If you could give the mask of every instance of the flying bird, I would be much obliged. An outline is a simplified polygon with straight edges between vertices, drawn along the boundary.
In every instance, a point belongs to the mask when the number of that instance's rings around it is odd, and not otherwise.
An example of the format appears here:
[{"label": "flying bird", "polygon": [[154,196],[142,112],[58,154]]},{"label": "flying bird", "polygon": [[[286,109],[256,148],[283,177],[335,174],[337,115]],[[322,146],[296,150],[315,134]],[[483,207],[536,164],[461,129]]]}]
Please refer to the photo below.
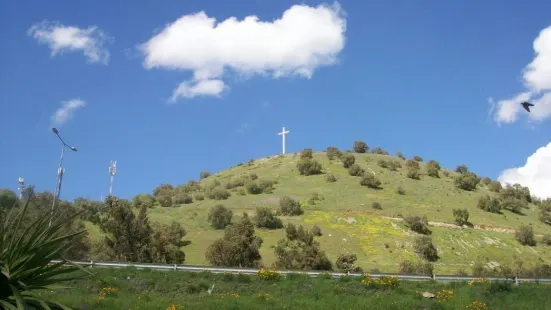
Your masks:
[{"label": "flying bird", "polygon": [[530,112],[530,107],[533,106],[534,106],[534,104],[527,102],[523,102],[521,103],[524,109],[528,112]]}]

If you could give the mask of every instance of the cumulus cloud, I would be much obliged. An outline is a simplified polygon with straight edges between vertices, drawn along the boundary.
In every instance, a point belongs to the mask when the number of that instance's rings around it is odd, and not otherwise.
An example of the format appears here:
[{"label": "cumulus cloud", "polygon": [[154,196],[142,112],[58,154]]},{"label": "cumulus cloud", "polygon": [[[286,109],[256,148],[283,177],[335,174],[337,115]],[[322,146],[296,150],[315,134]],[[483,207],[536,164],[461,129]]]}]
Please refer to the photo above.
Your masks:
[{"label": "cumulus cloud", "polygon": [[551,116],[551,25],[541,31],[538,36],[534,41],[533,46],[535,53],[534,59],[523,70],[523,83],[528,90],[516,95],[510,99],[499,100],[496,104],[494,119],[498,124],[505,123],[514,123],[518,118],[518,113],[522,111],[518,105],[523,101],[530,101],[535,104],[528,116],[531,121],[543,121]]},{"label": "cumulus cloud", "polygon": [[515,168],[505,169],[499,176],[497,180],[504,184],[513,184],[517,183],[528,187],[533,195],[543,199],[547,198],[551,198],[551,142],[545,146],[538,149],[535,153],[528,157],[524,166]]},{"label": "cumulus cloud", "polygon": [[255,16],[247,16],[242,20],[232,17],[217,23],[215,17],[210,17],[203,11],[193,14],[183,16],[171,23],[139,47],[144,55],[144,67],[148,69],[159,68],[190,71],[194,73],[191,80],[183,82],[173,93],[171,101],[175,101],[180,98],[192,98],[196,96],[220,96],[223,91],[229,88],[222,79],[227,68],[243,77],[250,77],[254,75],[270,75],[275,78],[291,76],[299,76],[310,79],[317,68],[336,64],[338,55],[344,47],[346,26],[345,15],[338,3],[330,5],[324,4],[314,7],[303,5],[294,5],[285,11],[280,18],[273,21],[261,21]]},{"label": "cumulus cloud", "polygon": [[28,31],[28,35],[32,36],[41,44],[46,44],[50,48],[52,57],[65,52],[82,51],[90,63],[96,63],[107,64],[109,59],[109,53],[104,44],[110,39],[96,26],[91,26],[85,29],[74,26],[69,26],[63,25],[58,22],[52,22],[47,20],[34,24]]},{"label": "cumulus cloud", "polygon": [[51,119],[53,127],[60,127],[73,117],[75,112],[82,107],[86,106],[86,102],[80,99],[73,99],[68,101],[62,102],[62,106],[56,110],[56,112],[52,115]]}]

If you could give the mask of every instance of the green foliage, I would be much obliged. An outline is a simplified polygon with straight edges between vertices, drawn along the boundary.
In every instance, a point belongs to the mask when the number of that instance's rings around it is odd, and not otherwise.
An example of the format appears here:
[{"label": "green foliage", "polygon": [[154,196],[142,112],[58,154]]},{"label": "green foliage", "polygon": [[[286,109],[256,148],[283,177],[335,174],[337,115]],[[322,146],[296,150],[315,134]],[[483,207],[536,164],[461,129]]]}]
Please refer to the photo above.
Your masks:
[{"label": "green foliage", "polygon": [[366,174],[361,178],[360,183],[360,185],[365,186],[369,187],[367,188],[379,189],[382,182],[372,174]]},{"label": "green foliage", "polygon": [[315,236],[322,236],[322,233],[321,228],[316,225],[314,225],[311,230],[311,233]]},{"label": "green foliage", "polygon": [[190,195],[182,193],[178,193],[173,196],[172,197],[172,203],[173,205],[180,204],[189,204],[193,202],[193,198]]},{"label": "green foliage", "polygon": [[434,271],[434,268],[433,264],[429,263],[417,262],[417,263],[410,261],[406,260],[401,262],[399,266],[400,274],[417,275],[425,275],[432,276]]},{"label": "green foliage", "polygon": [[302,159],[309,158],[311,159],[313,155],[313,150],[311,148],[307,148],[303,150],[302,150],[300,154],[300,158]]},{"label": "green foliage", "polygon": [[165,196],[172,196],[174,192],[174,188],[172,185],[168,184],[160,184],[160,185],[156,187],[153,191],[153,195],[156,199],[157,198],[162,195]]},{"label": "green foliage", "polygon": [[418,170],[420,169],[420,165],[419,162],[418,162],[414,160],[410,159],[411,160],[407,160],[405,165],[407,169],[408,168],[413,168]]},{"label": "green foliage", "polygon": [[355,158],[353,154],[349,153],[346,153],[341,156],[341,160],[344,168],[348,168],[354,164],[355,162]]},{"label": "green foliage", "polygon": [[389,153],[380,147],[377,147],[375,148],[370,152],[374,154],[385,155],[389,155]]},{"label": "green foliage", "polygon": [[458,166],[457,166],[455,170],[455,172],[462,174],[465,174],[469,172],[469,170],[467,166],[463,164]]},{"label": "green foliage", "polygon": [[382,208],[382,207],[381,203],[377,202],[373,202],[372,204],[372,208],[374,209],[381,210]]},{"label": "green foliage", "polygon": [[256,207],[256,213],[253,219],[256,223],[256,227],[260,228],[275,229],[282,228],[283,226],[282,220],[278,218],[270,208],[266,207]]},{"label": "green foliage", "polygon": [[532,198],[528,187],[521,186],[520,184],[515,184],[513,185],[508,185],[500,191],[499,196],[500,198],[504,200],[509,199],[513,199],[520,200],[527,203],[532,202]]},{"label": "green foliage", "polygon": [[400,159],[404,160],[407,158],[399,151],[396,152],[396,157],[400,158]]},{"label": "green foliage", "polygon": [[211,225],[214,229],[225,229],[225,227],[231,223],[232,215],[233,217],[233,212],[225,207],[225,206],[221,204],[218,204],[211,208],[211,209],[208,216],[208,220],[210,221]]},{"label": "green foliage", "polygon": [[302,158],[297,162],[297,166],[296,166],[299,171],[300,174],[303,175],[307,176],[312,175],[321,174],[322,170],[322,168],[321,164],[317,161],[313,159],[309,158]]},{"label": "green foliage", "polygon": [[342,152],[337,148],[332,146],[328,146],[330,147],[327,147],[326,152],[327,157],[331,160],[336,159],[334,158],[339,158],[342,154]]},{"label": "green foliage", "polygon": [[420,234],[424,234],[427,235],[431,233],[431,232],[428,227],[428,220],[425,216],[421,217],[417,216],[409,216],[405,218],[404,219],[405,223],[407,224],[410,229],[411,230]]},{"label": "green foliage", "polygon": [[467,209],[453,209],[453,215],[455,219],[456,224],[460,226],[461,226],[465,225],[469,223],[468,221],[469,217],[469,213]]},{"label": "green foliage", "polygon": [[254,181],[254,180],[258,179],[258,177],[256,173],[253,172],[249,174],[249,179]]},{"label": "green foliage", "polygon": [[420,169],[418,168],[412,167],[408,167],[407,170],[406,176],[411,179],[418,180],[420,179]]},{"label": "green foliage", "polygon": [[359,266],[354,266],[355,261],[356,263],[357,258],[356,254],[350,253],[346,254],[340,254],[337,259],[335,264],[338,270],[344,273],[353,272],[362,272],[362,268],[358,267]]},{"label": "green foliage", "polygon": [[386,164],[387,168],[391,170],[392,171],[396,171],[401,168],[402,168],[402,166],[400,162],[396,160],[389,160],[385,162],[387,163]]},{"label": "green foliage", "polygon": [[[38,217],[31,223],[24,223],[29,207],[29,203],[34,194],[30,192],[25,203],[22,208],[14,217],[12,212],[6,216],[0,228],[0,307],[7,309],[72,309],[66,306],[43,297],[35,291],[54,289],[57,285],[83,278],[85,270],[81,267],[69,263],[63,259],[64,254],[77,243],[78,238],[84,234],[84,230],[67,234],[63,233],[66,223],[77,218],[79,214],[54,218],[47,216]],[[50,265],[51,260],[61,260],[60,263]],[[51,218],[53,220],[50,227],[49,223]]]},{"label": "green foliage", "polygon": [[203,193],[196,193],[194,196],[195,200],[198,201],[203,201],[205,198]]},{"label": "green foliage", "polygon": [[380,167],[384,168],[388,168],[388,162],[386,160],[382,159],[380,159],[379,161],[378,159],[377,165]]},{"label": "green foliage", "polygon": [[348,169],[348,174],[351,176],[363,176],[365,171],[357,164],[352,164]]},{"label": "green foliage", "polygon": [[183,227],[178,223],[173,221],[170,226],[155,224],[153,225],[152,248],[152,261],[157,263],[174,264],[182,264],[185,260],[185,253],[179,249],[185,244],[182,239],[187,233]]},{"label": "green foliage", "polygon": [[497,193],[501,191],[502,190],[502,186],[500,182],[496,181],[491,181],[487,186],[487,187],[489,191]]},{"label": "green foliage", "polygon": [[521,225],[519,229],[515,234],[515,238],[519,243],[523,245],[534,246],[536,245],[536,240],[535,242],[532,226],[528,225]]},{"label": "green foliage", "polygon": [[396,193],[400,195],[405,195],[406,193],[405,189],[402,187],[400,186],[396,189]]},{"label": "green foliage", "polygon": [[495,213],[500,213],[501,211],[501,207],[499,199],[488,196],[490,195],[486,195],[479,198],[477,205],[478,208],[488,212]]},{"label": "green foliage", "polygon": [[227,199],[232,195],[229,191],[225,189],[220,186],[216,186],[208,189],[205,194],[210,199],[219,200],[223,200]]},{"label": "green foliage", "polygon": [[246,176],[242,176],[237,178],[232,178],[226,183],[225,188],[227,189],[231,189],[239,187],[246,185],[245,184],[249,179],[250,178]]},{"label": "green foliage", "polygon": [[488,177],[485,177],[481,179],[481,183],[487,186],[493,181]]},{"label": "green foliage", "polygon": [[332,174],[326,174],[325,177],[325,181],[328,183],[333,183],[337,181],[336,177]]},{"label": "green foliage", "polygon": [[0,209],[10,209],[18,204],[18,199],[16,193],[8,189],[0,189]]},{"label": "green foliage", "polygon": [[303,211],[299,202],[287,196],[285,196],[280,198],[279,205],[279,213],[283,215],[290,216],[297,216],[303,214]]},{"label": "green foliage", "polygon": [[417,236],[414,240],[413,248],[416,253],[420,256],[428,261],[434,262],[439,258],[436,247],[433,245],[432,240],[429,236]]},{"label": "green foliage", "polygon": [[432,177],[439,178],[439,172],[441,168],[439,163],[437,161],[431,160],[428,163],[427,161],[426,167],[427,175],[431,176]]},{"label": "green foliage", "polygon": [[551,215],[548,211],[542,210],[541,209],[539,216],[539,220],[543,223],[549,225],[551,225]]},{"label": "green foliage", "polygon": [[465,172],[455,177],[454,182],[455,186],[459,188],[467,191],[471,191],[475,190],[477,186],[480,181],[480,178],[475,174],[471,172]]},{"label": "green foliage", "polygon": [[274,251],[276,258],[276,266],[283,268],[294,270],[332,270],[332,265],[325,253],[320,247],[318,242],[314,239],[314,235],[303,228],[303,226],[296,227],[291,223],[286,226],[286,238],[279,240]]},{"label": "green foliage", "polygon": [[261,238],[255,235],[254,226],[246,213],[244,213],[240,223],[226,226],[223,237],[214,241],[208,248],[205,255],[206,259],[212,265],[219,266],[259,267],[261,256],[259,250],[263,242]]},{"label": "green foliage", "polygon": [[153,207],[155,202],[155,198],[151,195],[147,194],[138,194],[133,197],[132,202],[132,206],[137,209],[140,209],[143,205],[147,208],[151,208]]},{"label": "green foliage", "polygon": [[77,197],[73,202],[73,206],[75,210],[76,209],[79,214],[80,212],[80,218],[85,221],[89,221],[95,224],[99,224],[99,219],[100,221],[99,215],[104,206],[103,202],[96,201],[92,201],[81,197]]},{"label": "green foliage", "polygon": [[359,153],[366,153],[368,150],[369,149],[367,144],[363,141],[357,140],[353,142],[353,148],[354,152]]},{"label": "green foliage", "polygon": [[551,234],[545,234],[542,238],[542,242],[544,245],[551,246]]},{"label": "green foliage", "polygon": [[506,199],[501,199],[501,200],[500,204],[502,209],[508,210],[514,213],[521,214],[522,214],[522,209],[527,209],[528,207],[528,203],[524,200],[517,199],[513,198],[504,198]]},{"label": "green foliage", "polygon": [[416,155],[411,158],[415,161],[419,162],[423,162],[423,161],[422,157],[421,157],[417,155]]},{"label": "green foliage", "polygon": [[203,180],[209,177],[210,175],[211,177],[211,173],[209,171],[205,170],[203,171],[201,171],[200,174],[200,180]]}]

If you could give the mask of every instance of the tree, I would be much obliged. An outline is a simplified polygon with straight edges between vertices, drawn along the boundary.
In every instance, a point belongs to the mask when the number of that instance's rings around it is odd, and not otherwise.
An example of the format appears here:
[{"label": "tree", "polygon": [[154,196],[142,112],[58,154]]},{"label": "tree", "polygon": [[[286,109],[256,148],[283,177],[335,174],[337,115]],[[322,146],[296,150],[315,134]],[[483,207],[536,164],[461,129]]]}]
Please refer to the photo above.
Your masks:
[{"label": "tree", "polygon": [[147,194],[137,194],[139,195],[135,195],[132,199],[132,206],[137,209],[139,209],[143,206],[148,207],[146,208],[151,208],[153,207],[155,202],[155,198],[151,195]]},{"label": "tree", "polygon": [[344,273],[353,272],[362,272],[361,268],[357,266],[354,266],[354,264],[357,259],[357,258],[356,254],[350,253],[346,254],[340,254],[337,259],[336,262],[336,266],[338,270]]},{"label": "tree", "polygon": [[285,196],[280,199],[279,204],[279,211],[282,215],[293,216],[299,215],[303,214],[303,211],[299,202],[287,196]]},{"label": "tree", "polygon": [[319,243],[314,239],[314,235],[306,230],[300,225],[297,229],[293,224],[289,224],[286,228],[286,238],[279,240],[274,251],[276,258],[276,265],[281,268],[296,270],[332,270],[332,265],[325,253],[319,246]]},{"label": "tree", "polygon": [[409,167],[407,170],[407,172],[406,176],[411,179],[418,180],[420,179],[420,169],[418,168],[413,167]]},{"label": "tree", "polygon": [[427,235],[431,233],[431,232],[428,228],[428,220],[426,216],[421,217],[417,216],[409,216],[404,219],[404,220],[411,230],[420,234],[423,234]]},{"label": "tree", "polygon": [[170,226],[162,225],[155,225],[153,229],[153,241],[152,245],[153,249],[153,261],[160,263],[173,264],[182,264],[185,260],[185,253],[180,250],[180,247],[184,245],[182,239],[186,234],[185,229],[178,223],[173,221]]},{"label": "tree", "polygon": [[232,215],[233,217],[233,212],[225,207],[225,206],[221,204],[216,204],[210,211],[208,217],[209,222],[210,220],[211,226],[215,229],[223,229],[228,225],[231,223]]},{"label": "tree", "polygon": [[214,241],[207,249],[205,256],[207,260],[210,264],[215,266],[244,267],[259,267],[261,257],[259,250],[263,242],[261,238],[255,235],[254,226],[246,213],[244,213],[240,223],[226,226],[223,237]]},{"label": "tree", "polygon": [[438,258],[438,253],[436,248],[433,244],[431,238],[427,236],[419,236],[414,239],[414,251],[423,258],[427,260],[432,262],[436,261],[439,257]]},{"label": "tree", "polygon": [[327,183],[332,183],[337,181],[336,177],[332,174],[326,174],[325,179]]},{"label": "tree", "polygon": [[455,221],[457,225],[462,226],[468,223],[469,215],[469,213],[467,209],[453,209],[453,216],[455,217]]},{"label": "tree", "polygon": [[311,148],[307,148],[301,151],[300,156],[301,160],[303,158],[311,158],[309,159],[313,158],[313,150]]},{"label": "tree", "polygon": [[355,163],[355,159],[354,155],[353,155],[349,153],[346,153],[341,156],[341,160],[344,168],[348,168],[354,164]]},{"label": "tree", "polygon": [[487,186],[489,191],[498,193],[499,192],[502,190],[502,186],[500,182],[496,181],[491,181]]},{"label": "tree", "polygon": [[255,217],[254,215],[254,220],[258,228],[262,228],[275,229],[282,228],[283,226],[282,222],[272,211],[272,210],[267,207],[257,207]]},{"label": "tree", "polygon": [[300,174],[303,175],[307,176],[312,175],[321,174],[322,170],[322,168],[321,164],[317,161],[313,159],[309,158],[303,158],[298,161],[296,166],[299,171]]},{"label": "tree", "polygon": [[365,171],[359,165],[355,164],[352,164],[348,169],[348,174],[351,176],[363,176]]},{"label": "tree", "polygon": [[490,197],[489,195],[485,195],[485,196],[480,197],[477,204],[477,207],[485,211],[493,213],[499,213],[501,212],[501,208],[500,201],[496,198]]},{"label": "tree", "polygon": [[536,240],[535,242],[532,226],[528,225],[521,225],[521,226],[517,232],[515,233],[515,237],[518,242],[523,245],[534,246],[536,245]]},{"label": "tree", "polygon": [[211,173],[209,171],[205,170],[203,171],[201,171],[200,174],[200,180],[203,180],[209,177],[210,175],[211,177]]},{"label": "tree", "polygon": [[458,166],[457,166],[455,170],[455,172],[462,174],[465,174],[470,171],[469,170],[467,166],[463,164]]},{"label": "tree", "polygon": [[342,152],[337,148],[332,146],[328,146],[326,150],[326,154],[329,159],[330,160],[334,160],[332,159],[339,158],[342,154]]},{"label": "tree", "polygon": [[459,188],[467,191],[471,191],[475,190],[477,186],[480,181],[480,178],[475,174],[471,172],[465,172],[455,177],[454,182],[455,186]]},{"label": "tree", "polygon": [[375,147],[371,152],[374,154],[385,155],[389,155],[389,153],[380,147]]},{"label": "tree", "polygon": [[399,151],[396,152],[396,157],[400,158],[400,159],[404,160],[407,158]]},{"label": "tree", "polygon": [[156,198],[161,195],[173,196],[174,187],[172,185],[163,183],[156,187],[153,191],[153,196]]},{"label": "tree", "polygon": [[16,194],[12,191],[8,189],[0,189],[0,211],[10,209],[18,204],[18,199]]},{"label": "tree", "polygon": [[432,177],[439,178],[439,172],[441,168],[439,163],[437,161],[431,160],[426,164],[427,175],[431,176]]},{"label": "tree", "polygon": [[414,157],[413,155],[413,160],[419,162],[423,162],[423,158],[417,155],[415,155]]},{"label": "tree", "polygon": [[369,149],[367,145],[364,141],[356,140],[353,144],[353,148],[354,152],[359,153],[366,153],[368,150]]},{"label": "tree", "polygon": [[381,182],[380,180],[373,175],[371,174],[366,174],[361,178],[360,183],[360,185],[365,186],[366,186],[369,188],[377,189],[380,188]]}]

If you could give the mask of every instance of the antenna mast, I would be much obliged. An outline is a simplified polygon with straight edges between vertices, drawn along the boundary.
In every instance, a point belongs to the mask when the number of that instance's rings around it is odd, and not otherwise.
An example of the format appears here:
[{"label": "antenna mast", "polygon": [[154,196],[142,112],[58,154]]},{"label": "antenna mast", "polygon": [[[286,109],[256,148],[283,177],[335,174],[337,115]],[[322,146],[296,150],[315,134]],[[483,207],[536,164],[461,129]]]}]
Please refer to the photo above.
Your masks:
[{"label": "antenna mast", "polygon": [[111,161],[110,164],[109,169],[110,179],[109,192],[109,196],[112,196],[112,189],[114,177],[116,173],[116,161]]}]

